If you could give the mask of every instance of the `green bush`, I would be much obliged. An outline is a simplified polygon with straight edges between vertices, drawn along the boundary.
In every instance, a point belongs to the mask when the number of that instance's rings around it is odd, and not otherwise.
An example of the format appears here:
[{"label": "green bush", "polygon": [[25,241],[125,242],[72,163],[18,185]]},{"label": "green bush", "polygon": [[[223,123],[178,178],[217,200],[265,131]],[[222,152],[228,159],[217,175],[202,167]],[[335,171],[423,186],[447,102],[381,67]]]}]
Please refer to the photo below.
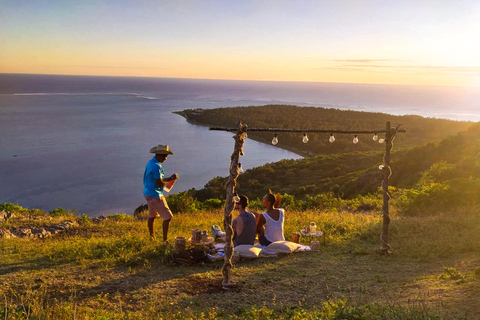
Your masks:
[{"label": "green bush", "polygon": [[194,213],[198,211],[198,210],[202,208],[202,203],[196,199],[190,191],[183,191],[176,194],[170,195],[167,199],[168,205],[173,213]]},{"label": "green bush", "polygon": [[26,209],[18,205],[15,205],[11,203],[1,203],[0,206],[0,211],[4,211],[16,213],[24,213],[28,212],[28,209]]},{"label": "green bush", "polygon": [[203,208],[208,210],[211,209],[216,209],[220,208],[224,206],[225,202],[219,199],[206,199],[202,204]]},{"label": "green bush", "polygon": [[86,214],[84,212],[80,218],[80,223],[86,225],[87,225],[91,223],[90,217]]},{"label": "green bush", "polygon": [[423,185],[417,188],[405,189],[399,189],[395,203],[399,208],[401,213],[408,215],[422,215],[457,207],[475,205],[480,204],[480,179],[459,178],[440,183],[431,183],[427,185]]},{"label": "green bush", "polygon": [[49,215],[53,217],[66,216],[68,215],[67,211],[63,208],[59,208],[61,207],[49,211]]}]

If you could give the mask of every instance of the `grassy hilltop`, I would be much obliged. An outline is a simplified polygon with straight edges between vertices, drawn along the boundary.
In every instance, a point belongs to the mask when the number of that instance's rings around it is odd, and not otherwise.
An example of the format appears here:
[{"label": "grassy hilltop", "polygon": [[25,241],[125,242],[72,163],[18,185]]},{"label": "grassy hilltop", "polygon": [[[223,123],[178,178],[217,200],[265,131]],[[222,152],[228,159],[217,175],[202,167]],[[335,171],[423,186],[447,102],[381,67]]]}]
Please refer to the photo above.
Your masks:
[{"label": "grassy hilltop", "polygon": [[[358,213],[346,209],[339,212],[330,209],[286,210],[286,236],[313,220],[326,234],[326,245],[318,252],[298,253],[238,262],[234,265],[233,276],[238,285],[228,293],[221,290],[221,262],[186,266],[169,263],[170,248],[149,239],[145,221],[118,214],[96,223],[87,218],[68,215],[57,217],[55,221],[76,219],[80,225],[46,239],[28,238],[0,239],[0,300],[0,318],[5,319],[294,319],[478,319],[480,315],[478,296],[480,292],[480,219],[479,206],[469,206],[460,209],[428,212],[415,216],[404,216],[394,209],[390,231],[392,254],[384,257],[375,253],[380,244],[381,216],[372,210]],[[208,229],[212,223],[221,225],[223,214],[221,209],[207,211],[200,210],[193,214],[177,212],[171,225],[170,240],[175,236],[189,236],[194,228]],[[49,214],[8,205],[9,210],[23,212],[0,224],[1,229],[52,224]],[[302,243],[309,244],[308,240],[302,238]]]},{"label": "grassy hilltop", "polygon": [[[145,220],[125,214],[110,215],[106,220],[93,220],[84,215],[80,217],[59,208],[48,213],[7,203],[0,204],[0,301],[0,319],[358,319],[480,319],[480,181],[480,123],[452,122],[445,121],[443,127],[427,140],[407,145],[407,140],[396,140],[392,161],[389,242],[392,248],[391,255],[378,255],[382,225],[382,196],[378,189],[381,178],[378,166],[382,161],[382,150],[373,145],[362,151],[319,154],[299,160],[286,160],[252,169],[239,176],[237,190],[251,197],[251,209],[262,210],[259,199],[269,187],[283,195],[282,205],[286,210],[285,232],[286,238],[312,221],[327,234],[319,252],[308,252],[242,261],[234,264],[233,277],[238,286],[229,291],[221,291],[221,261],[189,266],[173,264],[170,259],[173,249],[149,238]],[[210,230],[211,224],[222,225],[225,190],[225,177],[215,177],[201,190],[190,190],[170,195],[168,202],[174,213],[168,240],[173,244],[175,235],[189,237],[195,228]],[[54,230],[58,225],[71,226],[54,234],[38,233],[42,229]],[[418,128],[426,128],[436,120],[420,118]],[[11,237],[6,235],[25,235],[28,228],[42,237]],[[415,135],[407,124],[405,137]],[[309,244],[309,239],[301,238],[302,244]]]}]

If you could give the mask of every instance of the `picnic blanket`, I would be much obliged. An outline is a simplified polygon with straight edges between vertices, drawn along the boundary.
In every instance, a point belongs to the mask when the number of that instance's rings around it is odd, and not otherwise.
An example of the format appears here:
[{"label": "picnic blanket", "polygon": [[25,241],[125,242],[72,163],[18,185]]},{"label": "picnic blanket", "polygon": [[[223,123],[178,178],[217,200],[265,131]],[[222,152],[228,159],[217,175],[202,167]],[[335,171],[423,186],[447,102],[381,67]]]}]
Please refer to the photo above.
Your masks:
[{"label": "picnic blanket", "polygon": [[[234,247],[234,251],[238,253],[241,258],[254,258],[274,256],[278,254],[287,254],[297,252],[307,251],[311,251],[311,247],[288,241],[276,241],[267,246],[263,246],[259,244],[255,245],[241,245]],[[215,245],[215,250],[222,252],[225,245],[225,243],[219,243]]]}]

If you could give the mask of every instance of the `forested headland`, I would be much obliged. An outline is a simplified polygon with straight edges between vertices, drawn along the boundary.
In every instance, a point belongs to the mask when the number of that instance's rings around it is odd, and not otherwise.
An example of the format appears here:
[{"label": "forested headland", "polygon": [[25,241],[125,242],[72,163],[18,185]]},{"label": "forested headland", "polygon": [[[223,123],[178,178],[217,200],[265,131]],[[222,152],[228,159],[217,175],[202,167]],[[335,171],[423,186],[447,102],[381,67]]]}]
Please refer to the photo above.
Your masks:
[{"label": "forested headland", "polygon": [[[184,116],[189,123],[205,126],[220,126],[234,128],[239,120],[246,124],[251,128],[274,128],[340,130],[385,130],[385,125],[388,120],[393,128],[399,124],[407,130],[407,134],[399,134],[395,141],[396,149],[422,145],[431,142],[437,142],[451,135],[465,130],[474,123],[469,122],[430,118],[413,115],[396,116],[384,113],[372,112],[364,112],[315,107],[302,107],[290,105],[268,105],[264,106],[252,106],[229,108],[205,109],[191,109],[175,112]],[[329,143],[329,133],[309,134],[309,143],[302,143],[302,133],[281,133],[277,136],[279,140],[277,147],[287,149],[302,155],[333,154],[350,152],[384,150],[384,146],[372,140],[372,135],[360,135],[358,144],[352,144],[353,135],[335,135],[335,143]],[[248,132],[248,138],[262,142],[271,143],[274,133],[256,132]]]},{"label": "forested headland", "polygon": [[[181,113],[192,123],[210,126],[234,127],[239,119],[251,127],[262,127],[320,129],[369,130],[383,127],[388,120],[395,126],[400,123],[408,132],[396,134],[391,157],[392,175],[389,182],[394,200],[404,211],[419,211],[425,206],[452,206],[465,201],[465,197],[469,196],[469,204],[480,200],[480,163],[477,159],[480,152],[480,124],[414,116],[396,116],[380,113],[371,113],[318,108],[268,105],[263,107],[245,107],[204,110],[186,110]],[[236,190],[253,199],[260,199],[269,189],[284,195],[283,205],[289,205],[298,209],[329,206],[335,202],[340,209],[353,201],[356,207],[375,208],[381,203],[379,190],[382,173],[378,168],[383,162],[385,145],[372,140],[372,136],[362,135],[358,144],[352,144],[352,135],[338,135],[334,143],[328,141],[328,134],[312,134],[308,143],[302,143],[300,134],[281,134],[278,145],[291,150],[301,148],[303,154],[315,154],[299,160],[284,160],[247,170],[238,177]],[[215,177],[200,190],[193,189],[185,193],[182,197],[192,197],[200,202],[211,198],[224,199],[226,177]],[[267,133],[248,132],[248,138],[270,143],[272,135]]]}]

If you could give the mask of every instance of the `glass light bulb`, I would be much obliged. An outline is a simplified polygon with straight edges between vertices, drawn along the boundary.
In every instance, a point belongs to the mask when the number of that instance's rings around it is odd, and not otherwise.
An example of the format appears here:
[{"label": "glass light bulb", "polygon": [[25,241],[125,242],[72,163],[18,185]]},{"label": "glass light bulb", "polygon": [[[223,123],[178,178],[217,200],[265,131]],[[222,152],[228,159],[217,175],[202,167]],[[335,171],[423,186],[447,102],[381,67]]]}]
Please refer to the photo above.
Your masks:
[{"label": "glass light bulb", "polygon": [[384,143],[385,141],[385,139],[383,138],[381,138],[377,141],[380,143]]},{"label": "glass light bulb", "polygon": [[309,139],[306,133],[304,133],[303,136],[302,141],[303,143],[307,143],[309,140]]},{"label": "glass light bulb", "polygon": [[335,141],[335,138],[333,134],[330,134],[329,142],[332,143]]},{"label": "glass light bulb", "polygon": [[379,168],[381,170],[383,170],[384,166],[385,165],[379,165],[378,169]]},{"label": "glass light bulb", "polygon": [[277,134],[274,134],[274,136],[272,140],[272,144],[275,145],[279,144],[278,143],[278,139]]},{"label": "glass light bulb", "polygon": [[240,174],[244,172],[243,168],[242,167],[241,163],[238,163],[238,173]]},{"label": "glass light bulb", "polygon": [[372,141],[377,141],[379,138],[377,133],[375,133],[372,139],[374,140]]},{"label": "glass light bulb", "polygon": [[244,134],[244,138],[247,139],[248,137],[248,135],[246,131]]},{"label": "glass light bulb", "polygon": [[355,144],[357,144],[359,141],[358,136],[356,135],[354,135],[353,142]]},{"label": "glass light bulb", "polygon": [[233,198],[234,202],[239,202],[240,200],[240,198],[236,193]]}]

